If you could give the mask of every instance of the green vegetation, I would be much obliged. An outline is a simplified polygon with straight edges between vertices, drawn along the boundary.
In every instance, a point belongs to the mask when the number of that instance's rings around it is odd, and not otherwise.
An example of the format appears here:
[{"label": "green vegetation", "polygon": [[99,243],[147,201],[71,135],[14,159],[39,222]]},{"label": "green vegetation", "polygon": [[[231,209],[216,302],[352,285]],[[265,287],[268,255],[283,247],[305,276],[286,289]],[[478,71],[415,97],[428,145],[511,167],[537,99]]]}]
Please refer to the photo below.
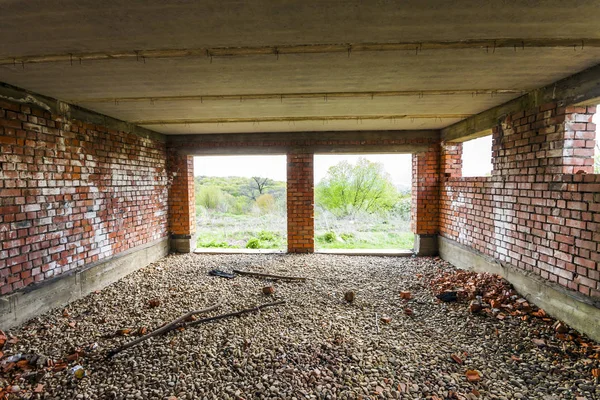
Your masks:
[{"label": "green vegetation", "polygon": [[362,213],[379,213],[391,210],[398,201],[398,192],[391,181],[391,177],[384,169],[383,164],[372,162],[364,158],[360,158],[355,165],[343,161],[329,168],[326,176],[317,186],[315,192],[315,202],[339,218]]},{"label": "green vegetation", "polygon": [[315,239],[316,247],[324,249],[411,249],[414,244],[414,237],[409,228],[411,205],[411,195],[408,189],[400,190],[394,186],[389,175],[381,164],[360,158],[354,165],[344,161],[330,168],[325,178],[316,186],[315,195],[316,210],[315,217],[316,234]]},{"label": "green vegetation", "polygon": [[[315,209],[316,247],[323,249],[412,249],[413,237],[409,230],[411,199],[409,191],[396,188],[381,164],[360,159],[356,164],[342,162],[330,168],[326,177],[317,186],[315,192],[316,205]],[[248,178],[238,177],[203,177],[196,177],[196,205],[198,225],[198,238],[197,247],[216,248],[286,249],[286,183],[259,177]]]},{"label": "green vegetation", "polygon": [[251,178],[235,177],[203,177],[195,177],[196,206],[198,225],[198,238],[197,247],[210,248],[286,249],[286,223],[285,219],[286,211],[286,183],[258,177]]}]

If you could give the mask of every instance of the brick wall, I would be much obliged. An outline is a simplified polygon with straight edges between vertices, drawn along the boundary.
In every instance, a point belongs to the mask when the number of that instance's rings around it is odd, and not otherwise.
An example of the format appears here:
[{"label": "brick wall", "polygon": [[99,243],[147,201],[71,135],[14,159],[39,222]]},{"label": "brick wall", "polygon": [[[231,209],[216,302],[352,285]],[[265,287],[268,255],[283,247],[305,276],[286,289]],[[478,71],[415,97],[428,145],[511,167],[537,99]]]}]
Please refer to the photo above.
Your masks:
[{"label": "brick wall", "polygon": [[310,253],[314,252],[314,157],[312,153],[289,153],[287,156],[287,213],[288,253]]},{"label": "brick wall", "polygon": [[438,234],[439,208],[440,157],[440,148],[439,143],[432,143],[427,152],[419,153],[413,155],[412,164],[412,201],[411,224],[413,233],[424,235]]},{"label": "brick wall", "polygon": [[548,104],[509,116],[493,131],[494,169],[490,178],[459,178],[453,175],[452,163],[442,162],[440,226],[441,235],[473,248],[485,254],[589,296],[600,297],[600,175],[591,174],[595,126],[590,122],[596,107],[560,107],[555,104]]},{"label": "brick wall", "polygon": [[43,110],[0,100],[0,294],[7,294],[33,283],[54,277],[90,263],[107,259],[126,250],[165,237],[167,232],[165,144],[137,136],[75,121],[66,121]]},{"label": "brick wall", "polygon": [[413,160],[413,232],[425,235],[438,234],[439,206],[439,132],[426,131],[422,132],[320,132],[316,133],[244,135],[231,134],[225,135],[178,135],[170,136],[168,146],[171,151],[187,154],[208,155],[231,154],[288,154],[288,252],[314,252],[314,197],[313,154],[318,153],[328,153],[332,151],[347,153],[359,153],[363,152],[382,153],[398,152],[417,153]]},{"label": "brick wall", "polygon": [[193,156],[181,155],[174,151],[169,151],[167,164],[169,180],[169,232],[175,235],[193,235],[196,230],[195,200],[194,179],[194,173]]}]

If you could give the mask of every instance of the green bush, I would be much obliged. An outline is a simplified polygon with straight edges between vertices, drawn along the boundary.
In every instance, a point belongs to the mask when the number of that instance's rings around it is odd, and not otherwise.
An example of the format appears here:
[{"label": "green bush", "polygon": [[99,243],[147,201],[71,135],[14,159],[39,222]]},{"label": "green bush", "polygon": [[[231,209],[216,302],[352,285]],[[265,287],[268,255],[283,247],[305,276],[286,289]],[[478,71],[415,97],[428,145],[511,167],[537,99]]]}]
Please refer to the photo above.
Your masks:
[{"label": "green bush", "polygon": [[257,238],[250,238],[246,244],[246,248],[251,249],[257,249],[261,248],[261,243],[259,239]]},{"label": "green bush", "polygon": [[208,242],[201,242],[197,244],[198,247],[203,248],[228,248],[230,247],[228,243],[226,242],[218,242],[214,240],[212,240]]},{"label": "green bush", "polygon": [[272,232],[263,230],[258,233],[258,239],[264,241],[274,241],[276,238],[276,234]]},{"label": "green bush", "polygon": [[223,200],[223,192],[218,188],[214,186],[204,186],[200,188],[198,193],[196,202],[207,209],[216,210],[219,206]]},{"label": "green bush", "polygon": [[356,236],[352,233],[343,233],[341,234],[340,235],[341,239],[345,241],[346,242],[352,241],[355,237]]},{"label": "green bush", "polygon": [[334,231],[330,231],[325,233],[318,238],[319,240],[328,243],[332,243],[336,241],[337,240],[337,236]]}]

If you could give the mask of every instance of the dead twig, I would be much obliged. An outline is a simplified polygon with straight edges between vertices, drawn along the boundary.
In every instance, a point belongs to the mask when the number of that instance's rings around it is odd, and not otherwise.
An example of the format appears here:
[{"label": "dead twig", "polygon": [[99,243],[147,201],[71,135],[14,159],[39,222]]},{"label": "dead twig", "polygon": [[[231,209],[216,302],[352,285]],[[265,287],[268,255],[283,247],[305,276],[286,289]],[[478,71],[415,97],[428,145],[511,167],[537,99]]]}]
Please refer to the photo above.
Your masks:
[{"label": "dead twig", "polygon": [[202,319],[186,324],[185,327],[192,327],[201,324],[230,317],[237,316],[253,312],[259,311],[264,308],[276,306],[285,303],[285,301],[278,301],[276,302],[268,303],[257,306],[252,308],[240,310],[240,311],[219,315]]},{"label": "dead twig", "polygon": [[183,322],[187,319],[194,315],[206,313],[218,308],[221,304],[217,304],[212,306],[205,309],[191,311],[171,322],[147,334],[125,344],[107,353],[107,358],[110,358],[117,354],[142,342],[152,337],[169,332],[170,331],[177,328],[179,324]]},{"label": "dead twig", "polygon": [[297,277],[277,275],[267,274],[262,273],[252,272],[237,270],[233,270],[234,273],[241,275],[245,275],[249,276],[260,277],[269,279],[284,280],[301,281],[305,282],[307,278],[303,277]]}]

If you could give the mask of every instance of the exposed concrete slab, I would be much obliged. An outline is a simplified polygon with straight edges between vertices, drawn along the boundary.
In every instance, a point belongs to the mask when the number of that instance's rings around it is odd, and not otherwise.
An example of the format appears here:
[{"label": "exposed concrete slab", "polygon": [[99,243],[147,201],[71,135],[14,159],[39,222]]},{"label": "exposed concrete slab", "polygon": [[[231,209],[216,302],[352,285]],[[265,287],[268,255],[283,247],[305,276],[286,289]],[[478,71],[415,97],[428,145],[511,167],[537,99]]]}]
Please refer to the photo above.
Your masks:
[{"label": "exposed concrete slab", "polygon": [[596,341],[600,341],[600,304],[587,297],[545,280],[540,277],[518,269],[514,266],[503,264],[496,260],[447,238],[439,237],[439,248],[440,256],[445,260],[460,268],[482,272],[489,272],[501,275],[513,285],[515,289],[531,302],[542,308],[550,315],[565,322],[574,328],[584,333]]},{"label": "exposed concrete slab", "polygon": [[427,235],[415,234],[415,240],[414,251],[417,256],[434,256],[438,254],[438,244],[437,235]]},{"label": "exposed concrete slab", "polygon": [[189,253],[194,251],[196,243],[196,235],[171,235],[170,242],[170,249],[175,252],[180,253]]},{"label": "exposed concrete slab", "polygon": [[89,265],[84,268],[42,283],[30,288],[0,298],[0,329],[9,329],[54,308],[61,307],[92,292],[103,288],[115,282],[129,274],[167,255],[169,250],[168,239],[164,238],[146,245],[135,248],[104,261]]},{"label": "exposed concrete slab", "polygon": [[206,255],[213,254],[221,254],[219,255],[228,254],[285,254],[285,250],[261,249],[238,249],[216,248],[198,248],[193,251],[196,254],[202,254]]},{"label": "exposed concrete slab", "polygon": [[378,249],[321,249],[319,250],[315,250],[315,254],[345,255],[348,256],[381,256],[404,257],[410,257],[416,254],[412,251],[408,250],[379,249]]}]

